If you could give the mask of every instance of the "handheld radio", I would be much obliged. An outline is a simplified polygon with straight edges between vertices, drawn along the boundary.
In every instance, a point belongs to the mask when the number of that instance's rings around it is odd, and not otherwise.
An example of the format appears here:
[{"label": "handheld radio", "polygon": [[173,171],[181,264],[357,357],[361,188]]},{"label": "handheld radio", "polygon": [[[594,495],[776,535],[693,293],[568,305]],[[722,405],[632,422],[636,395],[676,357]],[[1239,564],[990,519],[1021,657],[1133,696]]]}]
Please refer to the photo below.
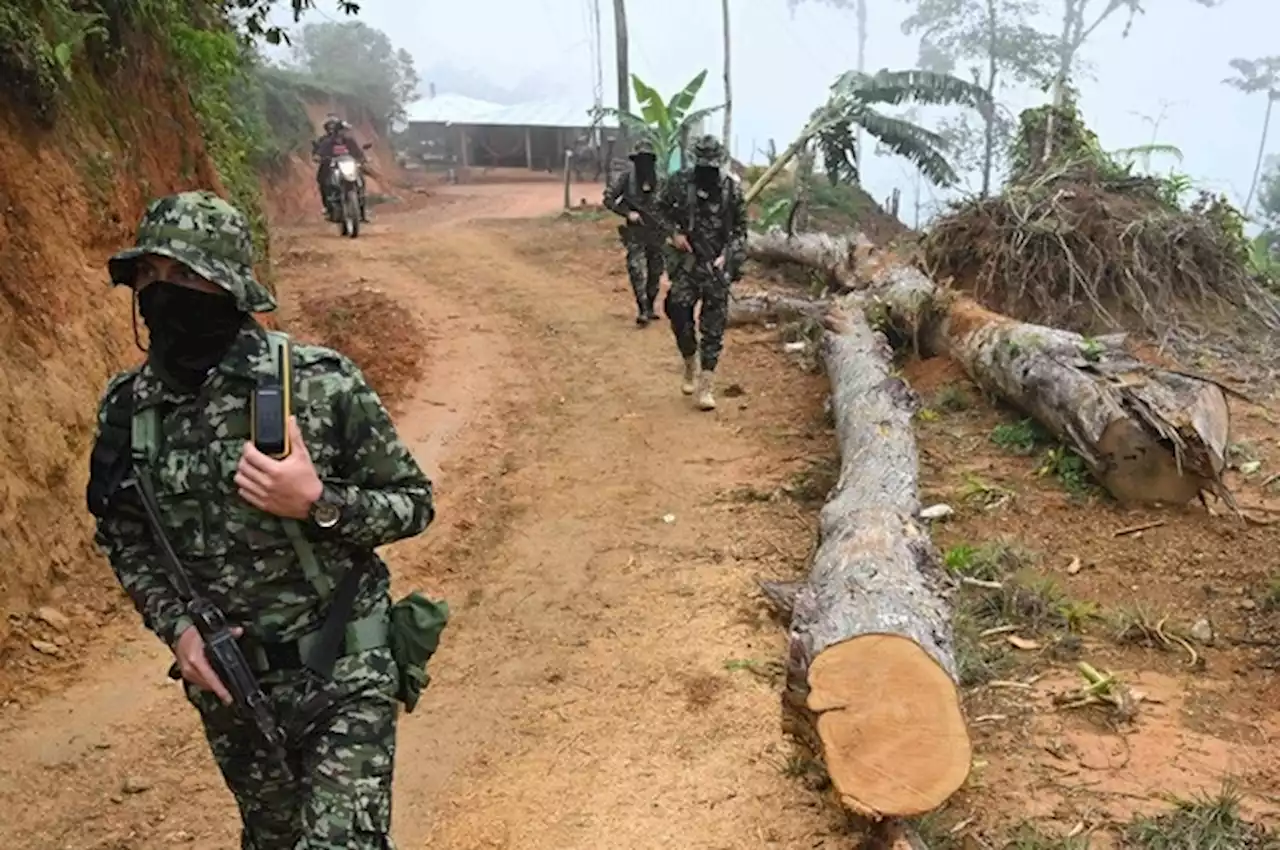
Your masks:
[{"label": "handheld radio", "polygon": [[[251,439],[257,449],[268,456],[278,460],[287,457],[291,450],[289,434],[289,418],[291,414],[291,354],[287,337],[279,336],[276,351],[276,368],[274,377],[262,377],[254,391],[251,402]],[[277,337],[273,334],[267,338]]]}]

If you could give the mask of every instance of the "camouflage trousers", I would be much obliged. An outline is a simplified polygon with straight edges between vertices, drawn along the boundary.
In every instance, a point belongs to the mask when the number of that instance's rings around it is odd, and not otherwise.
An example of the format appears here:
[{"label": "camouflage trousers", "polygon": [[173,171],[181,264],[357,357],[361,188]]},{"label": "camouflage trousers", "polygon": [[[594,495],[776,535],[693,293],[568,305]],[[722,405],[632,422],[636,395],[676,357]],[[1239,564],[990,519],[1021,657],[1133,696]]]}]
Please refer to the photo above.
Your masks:
[{"label": "camouflage trousers", "polygon": [[623,240],[626,250],[626,262],[628,274],[639,312],[643,314],[652,309],[660,288],[660,282],[664,269],[664,258],[661,245],[652,240],[623,235]]},{"label": "camouflage trousers", "polygon": [[[729,305],[729,288],[705,273],[695,269],[688,271],[672,271],[671,285],[664,302],[664,309],[669,318],[679,351],[684,359],[700,352],[700,366],[703,371],[714,371],[721,355]],[[698,313],[696,331],[694,311],[700,302],[701,307]]]},{"label": "camouflage trousers", "polygon": [[276,757],[263,747],[255,725],[231,707],[223,706],[213,694],[186,683],[187,696],[200,712],[212,753],[239,808],[242,821],[241,850],[395,850],[390,836],[391,798],[398,705],[395,700],[397,671],[388,647],[339,658],[331,681],[322,682],[305,671],[272,672],[259,680],[288,735],[289,776]]}]

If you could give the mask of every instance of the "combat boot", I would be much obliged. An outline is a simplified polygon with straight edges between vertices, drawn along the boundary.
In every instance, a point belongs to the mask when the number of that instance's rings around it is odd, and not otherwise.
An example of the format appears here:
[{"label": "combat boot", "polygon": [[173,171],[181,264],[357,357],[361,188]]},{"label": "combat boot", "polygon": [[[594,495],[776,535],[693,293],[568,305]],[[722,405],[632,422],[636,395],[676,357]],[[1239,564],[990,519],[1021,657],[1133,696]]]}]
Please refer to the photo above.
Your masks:
[{"label": "combat boot", "polygon": [[700,410],[709,411],[717,408],[713,392],[713,384],[714,372],[702,371],[697,376],[696,398],[695,403]]},{"label": "combat boot", "polygon": [[681,387],[682,394],[689,395],[694,394],[695,388],[695,383],[698,373],[698,357],[695,355],[684,359],[684,369]]}]

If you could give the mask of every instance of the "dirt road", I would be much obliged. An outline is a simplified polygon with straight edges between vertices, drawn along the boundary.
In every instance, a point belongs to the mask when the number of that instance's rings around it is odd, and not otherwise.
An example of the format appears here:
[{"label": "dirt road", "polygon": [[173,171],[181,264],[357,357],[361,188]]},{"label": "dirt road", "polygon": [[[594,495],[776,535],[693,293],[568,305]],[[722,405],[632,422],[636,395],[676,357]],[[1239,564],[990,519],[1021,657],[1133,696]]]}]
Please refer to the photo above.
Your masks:
[{"label": "dirt road", "polygon": [[[823,423],[795,403],[800,396],[820,397],[820,380],[784,366],[765,337],[736,336],[729,345],[722,380],[746,388],[714,414],[696,413],[678,391],[679,365],[666,324],[637,332],[618,257],[604,268],[577,249],[611,238],[603,225],[511,219],[555,212],[560,188],[537,185],[445,190],[422,211],[384,215],[355,242],[315,226],[277,233],[285,322],[298,315],[298,299],[374,286],[410,310],[422,325],[425,375],[395,415],[402,434],[437,484],[439,519],[425,535],[386,549],[399,592],[416,585],[449,597],[456,614],[432,667],[434,681],[421,707],[401,723],[394,818],[399,847],[619,850],[839,846],[839,830],[799,782],[780,735],[774,665],[783,637],[751,600],[754,576],[787,574],[803,562],[812,538],[812,514],[791,502],[750,497],[780,486],[812,453],[830,450]],[[111,630],[96,643],[78,683],[64,692],[0,715],[0,846],[27,850],[226,848],[234,845],[238,822],[199,732],[195,715],[166,678],[165,650],[136,624]]]}]

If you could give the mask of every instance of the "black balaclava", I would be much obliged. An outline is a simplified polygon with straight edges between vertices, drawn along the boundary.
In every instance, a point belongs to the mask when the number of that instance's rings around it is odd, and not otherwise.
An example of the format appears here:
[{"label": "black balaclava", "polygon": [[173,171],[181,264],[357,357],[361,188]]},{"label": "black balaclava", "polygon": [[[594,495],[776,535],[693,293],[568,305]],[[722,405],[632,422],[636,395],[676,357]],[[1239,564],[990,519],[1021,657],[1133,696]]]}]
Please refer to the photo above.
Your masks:
[{"label": "black balaclava", "polygon": [[696,188],[713,196],[718,195],[720,188],[720,169],[714,166],[695,165],[694,170],[694,179]]},{"label": "black balaclava", "polygon": [[647,186],[651,188],[656,185],[656,155],[649,153],[639,153],[634,156],[634,164],[637,181],[641,186]]},{"label": "black balaclava", "polygon": [[179,392],[194,392],[202,385],[210,370],[220,362],[248,318],[228,292],[209,293],[163,281],[154,281],[138,294],[139,309],[148,328],[150,339],[148,353],[152,367],[164,383]]}]

